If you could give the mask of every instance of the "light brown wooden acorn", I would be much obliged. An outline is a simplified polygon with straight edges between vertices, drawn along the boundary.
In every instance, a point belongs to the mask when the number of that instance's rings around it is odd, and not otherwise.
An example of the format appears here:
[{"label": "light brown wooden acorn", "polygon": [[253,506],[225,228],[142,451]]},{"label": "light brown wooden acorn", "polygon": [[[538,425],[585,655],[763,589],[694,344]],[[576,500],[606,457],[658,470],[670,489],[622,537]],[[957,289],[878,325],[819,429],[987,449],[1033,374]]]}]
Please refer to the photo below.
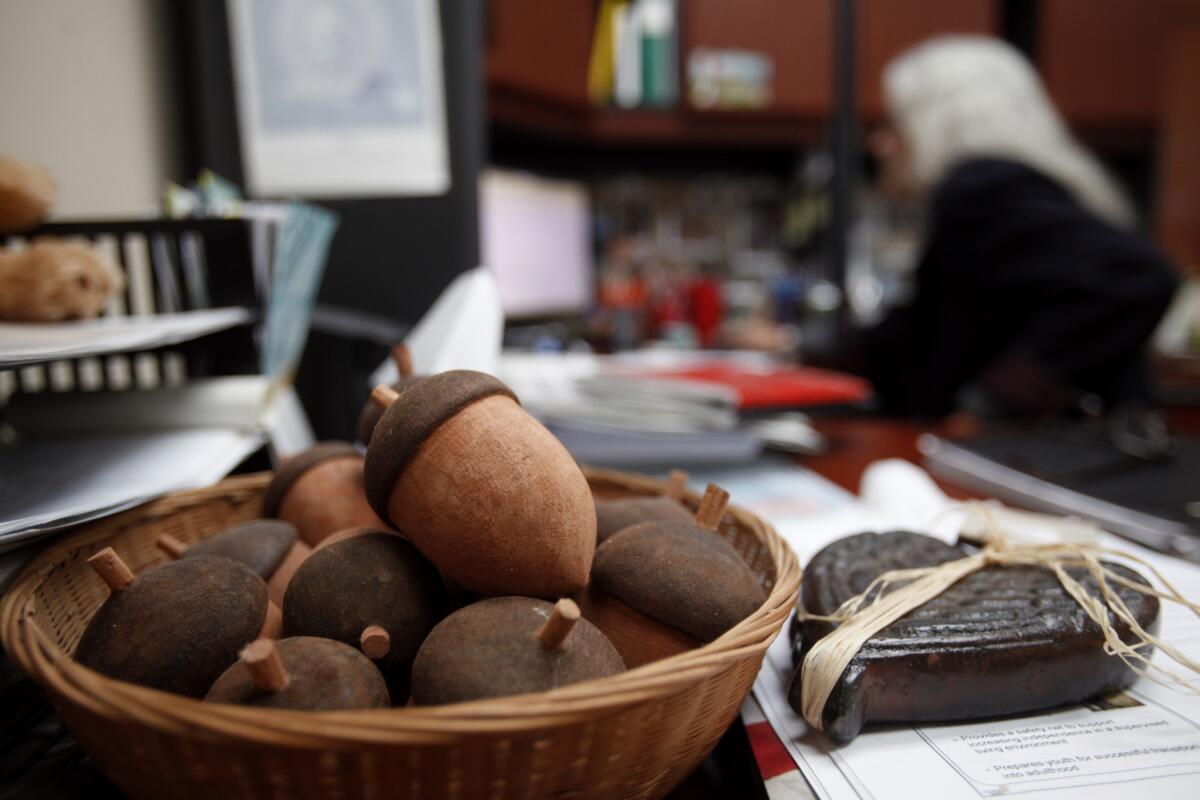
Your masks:
[{"label": "light brown wooden acorn", "polygon": [[621,672],[626,668],[618,652],[597,628],[581,618],[578,606],[567,598],[553,604],[530,597],[491,597],[459,610],[437,625],[422,645],[413,666],[412,697],[413,705],[433,705],[544,691]]},{"label": "light brown wooden acorn", "polygon": [[595,501],[597,520],[597,542],[598,546],[618,531],[636,524],[659,520],[691,520],[692,513],[680,502],[687,485],[687,473],[680,470],[672,470],[665,484],[663,494],[659,496],[626,498]]},{"label": "light brown wooden acorn", "polygon": [[340,642],[324,638],[300,636],[278,640],[259,639],[246,646],[239,655],[239,659],[217,679],[205,697],[206,701],[292,710],[329,711],[390,707],[390,698],[383,676],[374,664],[360,652]]},{"label": "light brown wooden acorn", "polygon": [[110,546],[93,555],[88,562],[112,592],[85,629],[73,657],[82,664],[115,679],[198,698],[203,697],[217,676],[236,660],[240,648],[257,638],[277,638],[280,622],[262,579],[245,565],[227,558],[200,556],[163,564],[136,577]]},{"label": "light brown wooden acorn", "polygon": [[378,514],[407,535],[450,578],[479,594],[557,597],[579,591],[586,585],[595,547],[595,509],[586,479],[564,446],[545,428],[522,409],[511,391],[497,379],[479,372],[451,371],[427,377],[398,394],[385,385],[376,388],[372,400],[387,408],[368,447],[364,471],[368,498]]},{"label": "light brown wooden acorn", "polygon": [[386,527],[367,502],[363,482],[363,457],[350,443],[330,441],[320,443],[288,459],[275,474],[263,496],[263,516],[284,520],[294,525],[305,543],[313,548],[333,532],[356,526]]},{"label": "light brown wooden acorn", "polygon": [[694,520],[671,520],[642,523],[613,534],[597,551],[589,588],[579,598],[584,615],[609,637],[630,668],[680,653],[716,639],[762,605],[767,597],[757,578],[730,543],[716,533],[728,501],[728,493],[710,483]]},{"label": "light brown wooden acorn", "polygon": [[[392,357],[401,378],[389,385],[394,391],[399,392],[424,377],[415,374],[410,350],[404,343],[397,343],[391,350]],[[384,409],[375,404],[368,398],[361,411],[356,424],[356,441],[364,446],[368,445],[377,424],[383,413]]]},{"label": "light brown wooden acorn", "polygon": [[283,611],[286,636],[315,636],[337,640],[361,650],[383,671],[395,698],[401,700],[411,665],[420,643],[444,613],[445,599],[441,579],[435,567],[408,541],[393,533],[364,533],[315,550],[294,575],[286,592]]},{"label": "light brown wooden acorn", "polygon": [[281,607],[286,586],[294,572],[312,550],[299,539],[295,526],[280,520],[257,519],[234,526],[203,541],[187,546],[170,534],[162,534],[155,540],[158,548],[174,559],[206,555],[230,558],[245,564],[266,581],[272,602]]}]

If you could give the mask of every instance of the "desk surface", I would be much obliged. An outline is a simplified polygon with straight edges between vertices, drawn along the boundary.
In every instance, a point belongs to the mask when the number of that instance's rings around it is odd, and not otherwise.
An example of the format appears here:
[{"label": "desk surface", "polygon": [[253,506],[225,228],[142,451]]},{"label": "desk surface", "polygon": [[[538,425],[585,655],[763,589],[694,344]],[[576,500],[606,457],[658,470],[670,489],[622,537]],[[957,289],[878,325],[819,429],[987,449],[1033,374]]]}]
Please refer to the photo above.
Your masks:
[{"label": "desk surface", "polygon": [[[6,751],[0,751],[0,798],[19,795],[22,789],[50,788],[56,797],[118,797],[104,779],[90,767],[43,703],[29,694],[36,689],[10,667],[0,678],[0,708],[25,708],[0,724],[0,741],[7,741]],[[947,434],[951,431],[946,425],[862,416],[834,416],[817,418],[815,427],[830,438],[830,452],[797,460],[850,491],[856,492],[863,469],[876,460],[895,457],[922,463],[915,441],[923,433]],[[670,796],[678,800],[704,800],[729,797],[766,798],[765,792],[740,719],[727,732],[710,758]],[[1200,407],[1171,410],[1171,423],[1178,433],[1200,436]],[[952,497],[964,499],[977,496],[939,480],[940,487]],[[23,722],[36,728],[27,740],[21,742],[15,729]]]}]

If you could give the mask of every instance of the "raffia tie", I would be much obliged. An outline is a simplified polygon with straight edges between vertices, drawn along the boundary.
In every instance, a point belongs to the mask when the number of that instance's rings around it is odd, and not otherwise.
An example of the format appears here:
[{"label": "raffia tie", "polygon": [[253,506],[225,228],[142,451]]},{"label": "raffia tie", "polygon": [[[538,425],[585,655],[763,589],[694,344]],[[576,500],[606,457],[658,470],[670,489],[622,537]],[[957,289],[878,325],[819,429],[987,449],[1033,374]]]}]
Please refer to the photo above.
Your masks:
[{"label": "raffia tie", "polygon": [[[821,731],[824,706],[846,667],[870,637],[940,594],[961,579],[989,565],[1045,567],[1054,573],[1064,588],[1103,632],[1105,653],[1118,658],[1139,675],[1166,685],[1156,674],[1192,693],[1200,693],[1199,687],[1169,669],[1150,662],[1151,648],[1157,648],[1193,674],[1200,674],[1200,664],[1143,629],[1113,587],[1113,583],[1184,606],[1200,617],[1200,605],[1186,599],[1154,566],[1129,553],[1086,543],[1029,544],[1012,541],[992,525],[986,546],[980,552],[932,567],[888,571],[876,578],[864,592],[846,601],[831,616],[812,615],[799,608],[798,617],[839,623],[836,629],[815,643],[801,665],[802,714],[809,725]],[[1100,562],[1100,557],[1125,559],[1149,571],[1164,588],[1159,589],[1120,576]],[[1100,596],[1091,595],[1067,570],[1072,567],[1084,567],[1098,586]],[[1110,619],[1110,613],[1129,627],[1131,642],[1122,641]],[[903,583],[900,587],[888,592],[889,587]]]}]

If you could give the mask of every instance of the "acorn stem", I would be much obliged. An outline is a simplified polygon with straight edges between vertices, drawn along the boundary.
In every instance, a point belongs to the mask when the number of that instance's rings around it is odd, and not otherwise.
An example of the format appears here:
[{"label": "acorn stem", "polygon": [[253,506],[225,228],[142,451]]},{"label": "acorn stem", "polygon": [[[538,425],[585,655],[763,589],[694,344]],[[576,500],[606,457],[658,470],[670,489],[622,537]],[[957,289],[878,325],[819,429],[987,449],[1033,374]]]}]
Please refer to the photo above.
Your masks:
[{"label": "acorn stem", "polygon": [[256,687],[261,691],[275,693],[287,686],[289,679],[274,643],[269,639],[261,638],[252,642],[241,650],[239,657],[246,666]]},{"label": "acorn stem", "polygon": [[696,522],[703,527],[717,531],[729,500],[729,493],[715,484],[709,484],[699,506],[696,515]]},{"label": "acorn stem", "polygon": [[414,373],[414,369],[411,352],[407,345],[403,343],[399,343],[394,345],[391,351],[391,355],[401,377],[409,377]]},{"label": "acorn stem", "polygon": [[364,629],[360,637],[360,646],[363,652],[368,658],[377,659],[385,657],[390,651],[390,636],[385,629],[377,625],[371,625]]},{"label": "acorn stem", "polygon": [[175,537],[170,534],[163,534],[156,538],[155,545],[172,559],[179,559],[187,548],[184,544]]},{"label": "acorn stem", "polygon": [[370,398],[371,402],[378,408],[385,410],[391,406],[399,396],[398,392],[390,386],[384,384],[380,384],[373,389]]},{"label": "acorn stem", "polygon": [[673,469],[669,474],[665,483],[663,494],[670,499],[675,500],[681,499],[686,489],[688,477],[688,473],[682,470],[677,469]]},{"label": "acorn stem", "polygon": [[567,598],[563,598],[556,603],[550,616],[538,632],[538,637],[544,647],[551,649],[560,649],[564,641],[580,618],[581,613],[579,608],[575,602]]},{"label": "acorn stem", "polygon": [[94,570],[114,594],[123,591],[135,580],[134,574],[120,557],[116,553],[112,547],[106,547],[89,558],[87,562]]}]

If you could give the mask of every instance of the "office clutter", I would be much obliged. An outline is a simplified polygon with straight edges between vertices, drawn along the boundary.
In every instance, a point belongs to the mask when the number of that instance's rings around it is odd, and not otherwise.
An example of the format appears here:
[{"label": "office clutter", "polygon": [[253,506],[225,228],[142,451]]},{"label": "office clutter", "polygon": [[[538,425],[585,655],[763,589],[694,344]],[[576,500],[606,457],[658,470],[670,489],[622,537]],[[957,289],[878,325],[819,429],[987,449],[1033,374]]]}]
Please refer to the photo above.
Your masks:
[{"label": "office clutter", "polygon": [[8,243],[20,253],[38,252],[42,235],[88,239],[105,260],[121,266],[121,290],[112,296],[98,319],[32,323],[0,323],[0,396],[6,430],[0,458],[7,479],[0,487],[0,548],[10,547],[172,491],[212,484],[269,441],[276,454],[285,455],[310,445],[313,433],[289,385],[304,344],[312,303],[336,220],[329,212],[300,204],[241,208],[224,191],[190,218],[84,223],[50,223]]}]

